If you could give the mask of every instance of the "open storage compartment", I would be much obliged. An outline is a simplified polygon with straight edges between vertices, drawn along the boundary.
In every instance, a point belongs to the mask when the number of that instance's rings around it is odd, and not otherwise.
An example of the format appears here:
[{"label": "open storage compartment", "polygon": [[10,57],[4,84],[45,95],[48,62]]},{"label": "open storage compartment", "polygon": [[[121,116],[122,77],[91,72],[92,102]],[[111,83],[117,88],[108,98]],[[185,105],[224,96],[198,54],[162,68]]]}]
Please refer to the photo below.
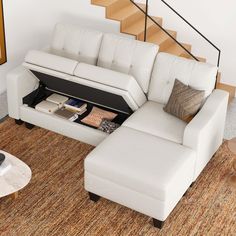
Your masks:
[{"label": "open storage compartment", "polygon": [[[22,120],[44,128],[49,129],[54,131],[65,135],[65,132],[67,136],[80,140],[93,145],[96,145],[108,135],[107,133],[100,131],[97,127],[91,126],[85,123],[81,122],[82,119],[89,115],[93,108],[96,107],[102,109],[106,111],[110,111],[118,115],[111,121],[120,125],[133,113],[127,104],[121,96],[86,86],[70,81],[65,80],[41,73],[33,71],[31,72],[40,80],[39,86],[37,89],[23,98],[23,105],[21,109]],[[46,99],[53,94],[54,93],[66,96],[66,97],[79,99],[87,104],[87,111],[81,115],[80,114],[78,119],[72,122],[65,119],[61,118],[54,114],[49,114],[36,110],[35,107],[37,104]],[[76,125],[78,127],[83,127],[83,130],[97,137],[89,137],[85,138],[80,135],[71,135],[75,130]],[[59,132],[62,127],[63,122],[63,126],[67,126],[64,131]],[[69,130],[70,129],[75,129],[69,133],[65,130]],[[48,127],[53,121],[53,127]],[[45,122],[40,122],[43,120]],[[89,140],[93,140],[92,142]]]}]

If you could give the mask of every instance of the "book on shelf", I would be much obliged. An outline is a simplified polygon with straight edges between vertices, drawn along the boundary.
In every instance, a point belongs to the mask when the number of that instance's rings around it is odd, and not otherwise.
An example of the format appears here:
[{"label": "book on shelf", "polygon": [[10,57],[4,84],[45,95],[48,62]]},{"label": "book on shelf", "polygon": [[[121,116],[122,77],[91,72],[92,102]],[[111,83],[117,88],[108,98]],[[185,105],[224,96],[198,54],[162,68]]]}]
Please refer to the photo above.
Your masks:
[{"label": "book on shelf", "polygon": [[58,110],[59,109],[59,105],[55,103],[48,101],[45,100],[41,102],[35,106],[35,108],[36,110],[50,114],[51,114]]},{"label": "book on shelf", "polygon": [[78,119],[79,115],[77,113],[67,109],[63,107],[64,108],[61,108],[54,113],[56,115],[62,118],[66,119],[70,121],[74,121]]},{"label": "book on shelf", "polygon": [[78,114],[79,116],[83,114],[87,111],[87,109],[86,107],[83,111],[82,109],[80,112],[73,111],[75,110],[71,110],[67,108],[64,109],[66,109],[73,112],[76,112],[77,115]]},{"label": "book on shelf", "polygon": [[73,99],[68,99],[70,100],[66,101],[64,105],[65,107],[66,108],[72,111],[78,112],[78,113],[86,110],[87,106],[87,103],[84,102],[78,99],[77,99],[71,98]]},{"label": "book on shelf", "polygon": [[49,96],[46,100],[47,101],[52,102],[60,106],[61,107],[63,106],[65,102],[69,100],[69,98],[65,96],[54,93],[53,94]]}]

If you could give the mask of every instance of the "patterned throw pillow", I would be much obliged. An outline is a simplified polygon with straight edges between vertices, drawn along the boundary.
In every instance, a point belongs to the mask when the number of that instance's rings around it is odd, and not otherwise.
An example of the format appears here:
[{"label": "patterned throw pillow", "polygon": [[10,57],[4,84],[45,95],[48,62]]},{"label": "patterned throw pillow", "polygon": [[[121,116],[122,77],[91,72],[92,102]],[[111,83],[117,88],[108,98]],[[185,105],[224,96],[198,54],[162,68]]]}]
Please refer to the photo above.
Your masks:
[{"label": "patterned throw pillow", "polygon": [[205,92],[206,91],[202,91],[191,88],[191,87],[184,84],[176,78],[175,81],[173,89],[168,102],[164,108],[163,107],[164,111],[179,118],[184,121],[189,122],[196,114],[199,110],[204,100]]}]

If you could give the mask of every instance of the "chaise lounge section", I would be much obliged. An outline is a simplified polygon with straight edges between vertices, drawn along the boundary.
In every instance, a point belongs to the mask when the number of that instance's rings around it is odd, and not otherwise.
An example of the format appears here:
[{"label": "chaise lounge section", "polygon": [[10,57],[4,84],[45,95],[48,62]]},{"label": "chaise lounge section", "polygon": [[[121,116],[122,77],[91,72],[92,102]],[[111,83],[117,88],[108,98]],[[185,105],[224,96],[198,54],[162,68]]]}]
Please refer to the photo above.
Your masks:
[{"label": "chaise lounge section", "polygon": [[[85,188],[94,198],[93,194],[106,198],[152,217],[155,226],[161,228],[168,216],[192,183],[196,181],[198,176],[222,143],[223,133],[228,99],[228,95],[224,91],[214,90],[214,86],[217,69],[210,65],[176,57],[165,53],[159,53],[155,62],[148,93],[148,101],[124,122],[123,125],[87,156],[85,163]],[[168,101],[176,78],[195,88],[205,91],[205,103],[196,116],[188,123],[176,117],[165,112],[163,108]]]},{"label": "chaise lounge section", "polygon": [[150,134],[126,127],[122,127],[112,134],[90,154],[85,161],[85,189],[90,192],[108,199],[152,217],[156,220],[163,222],[167,217],[181,198],[192,183],[194,170],[196,159],[196,152],[193,150],[184,146]]}]

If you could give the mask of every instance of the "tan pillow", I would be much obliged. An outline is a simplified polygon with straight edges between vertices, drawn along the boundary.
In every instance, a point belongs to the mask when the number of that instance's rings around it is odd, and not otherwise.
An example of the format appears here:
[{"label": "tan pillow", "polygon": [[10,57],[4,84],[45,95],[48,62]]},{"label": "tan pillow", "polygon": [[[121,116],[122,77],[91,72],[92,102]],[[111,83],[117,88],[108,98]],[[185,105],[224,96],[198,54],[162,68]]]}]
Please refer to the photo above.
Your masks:
[{"label": "tan pillow", "polygon": [[191,88],[191,87],[184,84],[176,78],[175,81],[173,89],[168,102],[164,108],[163,107],[164,111],[179,118],[184,121],[188,122],[192,121],[191,120],[196,114],[199,110],[204,100],[205,92],[206,91],[202,91]]},{"label": "tan pillow", "polygon": [[107,111],[96,107],[93,107],[93,108],[89,115],[82,119],[81,122],[82,122],[91,126],[96,127],[98,128],[100,125],[103,119],[112,120],[117,116],[117,114],[112,112]]}]

